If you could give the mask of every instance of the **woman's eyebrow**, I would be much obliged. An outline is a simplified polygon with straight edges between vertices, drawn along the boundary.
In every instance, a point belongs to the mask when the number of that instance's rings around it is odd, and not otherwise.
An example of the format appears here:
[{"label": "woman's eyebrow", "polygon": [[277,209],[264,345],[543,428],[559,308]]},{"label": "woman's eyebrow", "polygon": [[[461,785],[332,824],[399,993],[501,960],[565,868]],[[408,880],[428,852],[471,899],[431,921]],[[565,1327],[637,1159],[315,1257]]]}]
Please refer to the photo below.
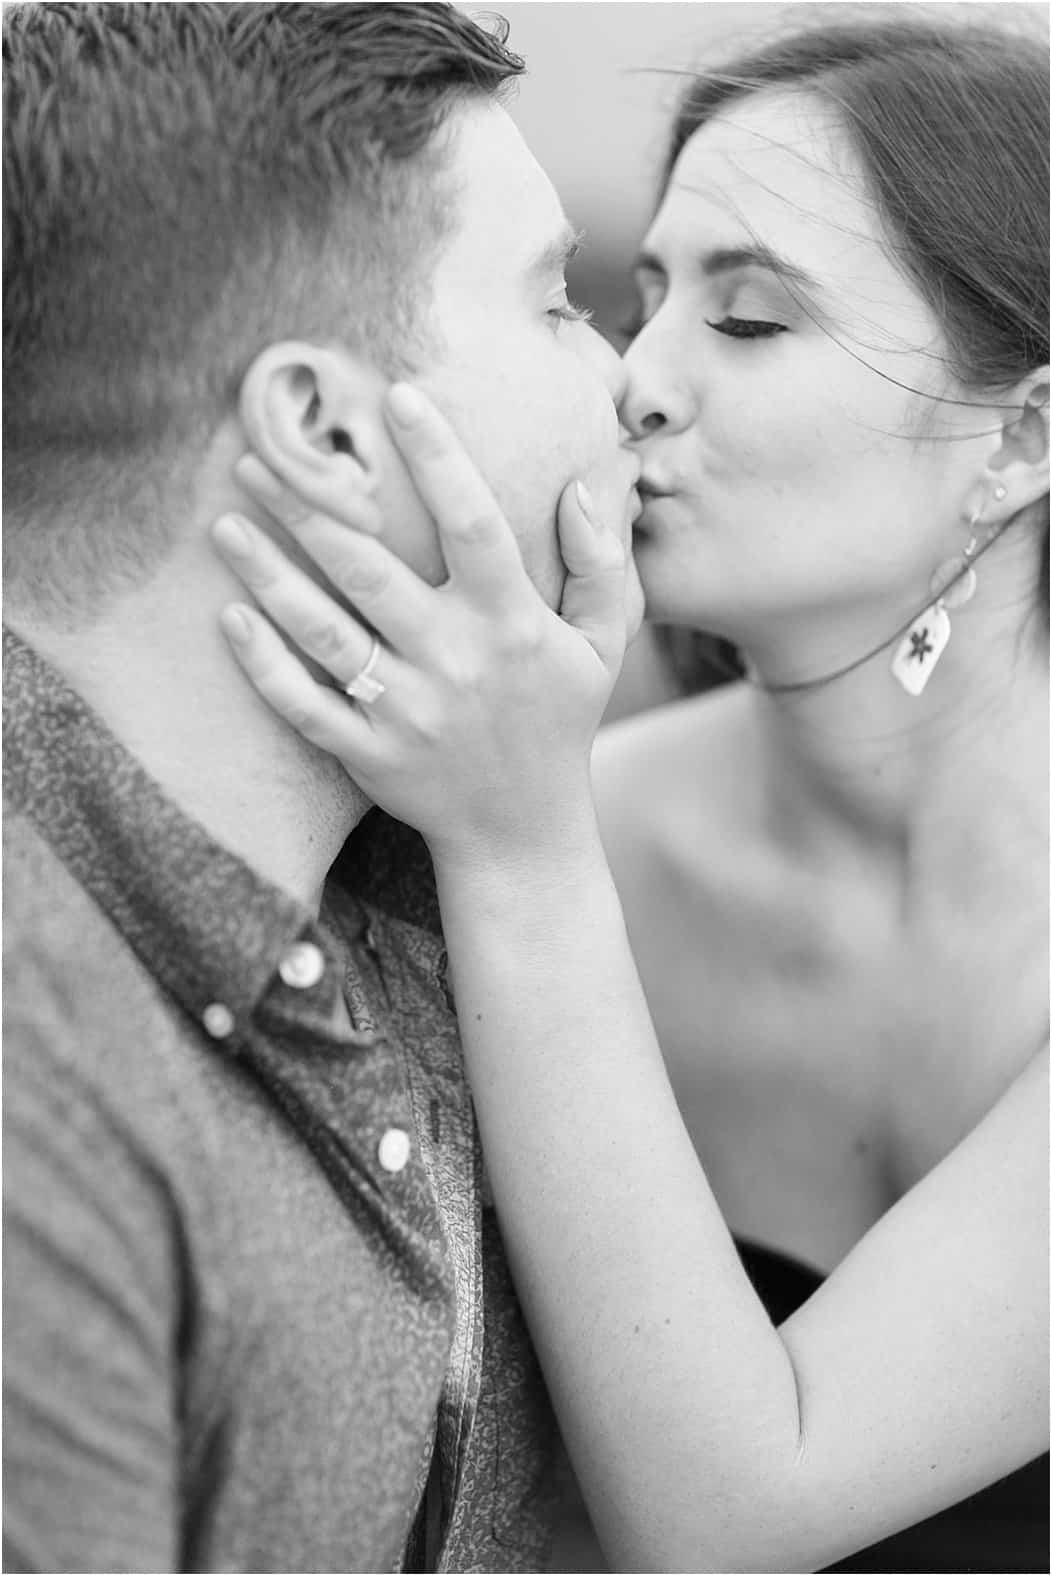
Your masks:
[{"label": "woman's eyebrow", "polygon": [[[814,277],[796,265],[783,258],[759,243],[743,247],[719,248],[698,255],[698,261],[702,274],[707,278],[715,278],[725,273],[750,267],[762,268],[813,293],[821,294],[821,287]],[[667,271],[661,260],[651,253],[642,250],[635,262],[635,270],[665,275]]]}]

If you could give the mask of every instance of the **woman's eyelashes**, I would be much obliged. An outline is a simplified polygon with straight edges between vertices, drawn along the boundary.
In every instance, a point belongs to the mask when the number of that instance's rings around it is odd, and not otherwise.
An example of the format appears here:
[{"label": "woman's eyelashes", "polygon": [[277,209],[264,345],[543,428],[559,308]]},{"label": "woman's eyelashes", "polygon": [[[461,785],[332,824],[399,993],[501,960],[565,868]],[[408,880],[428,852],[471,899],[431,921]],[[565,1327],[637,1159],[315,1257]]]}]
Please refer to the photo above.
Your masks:
[{"label": "woman's eyelashes", "polygon": [[787,325],[769,320],[744,318],[731,315],[725,315],[717,320],[705,319],[706,325],[715,331],[728,337],[745,339],[768,338],[787,331]]},{"label": "woman's eyelashes", "polygon": [[[789,332],[789,324],[772,319],[747,317],[724,310],[717,318],[701,318],[706,327],[727,337],[741,339],[771,338],[781,333]],[[663,302],[655,304],[639,301],[618,328],[618,333],[625,349],[647,327],[661,309]]]}]

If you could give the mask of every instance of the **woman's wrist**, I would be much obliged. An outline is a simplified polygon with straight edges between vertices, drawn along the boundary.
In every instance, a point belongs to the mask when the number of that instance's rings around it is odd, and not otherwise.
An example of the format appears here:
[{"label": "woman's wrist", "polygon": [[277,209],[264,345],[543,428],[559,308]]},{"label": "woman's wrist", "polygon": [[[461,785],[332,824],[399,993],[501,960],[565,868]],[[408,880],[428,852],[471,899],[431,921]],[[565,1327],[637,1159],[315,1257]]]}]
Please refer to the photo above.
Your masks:
[{"label": "woman's wrist", "polygon": [[439,882],[471,882],[499,889],[503,887],[521,888],[523,884],[549,886],[553,880],[560,883],[571,874],[607,867],[590,790],[576,802],[560,801],[553,804],[543,819],[534,819],[525,813],[521,823],[477,827],[458,833],[438,832],[427,839]]}]

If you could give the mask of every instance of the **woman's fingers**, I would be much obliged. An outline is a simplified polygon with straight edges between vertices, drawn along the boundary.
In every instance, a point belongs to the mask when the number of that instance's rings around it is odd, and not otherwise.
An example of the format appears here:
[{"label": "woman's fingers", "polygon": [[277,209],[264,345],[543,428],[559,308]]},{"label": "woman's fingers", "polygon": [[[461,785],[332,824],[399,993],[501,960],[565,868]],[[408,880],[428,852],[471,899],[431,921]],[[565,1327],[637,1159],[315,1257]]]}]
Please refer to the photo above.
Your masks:
[{"label": "woman's fingers", "polygon": [[[291,562],[261,530],[242,516],[226,515],[213,525],[213,539],[226,560],[250,589],[267,614],[308,655],[325,667],[343,686],[366,661],[370,637],[320,586]],[[310,513],[290,532],[324,572],[337,594],[353,605],[394,649],[415,654],[422,635],[434,618],[436,593],[378,541],[355,532],[319,513]]]},{"label": "woman's fingers", "polygon": [[234,654],[247,677],[267,704],[307,741],[336,756],[351,774],[368,773],[378,755],[378,744],[367,710],[316,682],[263,617],[252,608],[235,603],[222,611],[219,622]]},{"label": "woman's fingers", "polygon": [[516,605],[526,590],[535,595],[527,579],[514,535],[494,497],[447,421],[421,392],[405,384],[395,384],[388,393],[387,408],[391,432],[423,501],[435,520],[451,580],[473,600],[492,610]]},{"label": "woman's fingers", "polygon": [[558,524],[560,547],[568,574],[559,611],[563,619],[587,639],[610,673],[617,673],[623,659],[626,640],[625,610],[626,552],[614,532],[605,527],[596,515],[594,502],[584,484],[577,481],[565,489],[559,503]]}]

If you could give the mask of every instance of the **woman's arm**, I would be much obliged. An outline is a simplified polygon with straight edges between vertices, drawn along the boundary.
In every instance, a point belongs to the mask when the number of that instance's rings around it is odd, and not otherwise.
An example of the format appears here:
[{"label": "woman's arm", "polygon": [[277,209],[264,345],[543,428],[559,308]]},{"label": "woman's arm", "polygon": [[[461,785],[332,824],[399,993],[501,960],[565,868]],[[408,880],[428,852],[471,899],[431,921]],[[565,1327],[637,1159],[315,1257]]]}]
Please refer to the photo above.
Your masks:
[{"label": "woman's arm", "polygon": [[674,1103],[632,965],[616,895],[597,853],[580,846],[524,870],[439,868],[440,893],[470,1076],[506,1243],[572,1456],[607,1556],[618,1570],[784,1570],[822,1567],[956,1501],[1040,1452],[1047,1444],[1047,1054],[1037,1059],[978,1128],[865,1237],[809,1303],[775,1332],[742,1269]]},{"label": "woman's arm", "polygon": [[[389,690],[366,709],[315,683],[259,615],[238,659],[270,704],[343,761],[374,797],[425,831],[435,859],[464,1046],[505,1238],[578,1474],[610,1563],[628,1570],[789,1570],[821,1567],[978,1489],[1043,1449],[1047,1425],[1047,1055],[1037,1059],[975,1131],[871,1231],[808,1304],[776,1331],[746,1278],[674,1102],[635,969],[587,789],[586,752],[616,665],[618,612],[609,542],[564,501],[559,522],[570,571],[564,624],[533,597],[492,500],[437,419],[415,434],[397,433],[419,489],[437,514],[452,578],[436,592],[419,584],[381,546],[315,516],[294,525],[296,537],[388,642],[377,671]],[[261,539],[237,566],[267,612],[314,658],[368,647],[368,637],[331,600],[322,619],[318,592]]]}]

